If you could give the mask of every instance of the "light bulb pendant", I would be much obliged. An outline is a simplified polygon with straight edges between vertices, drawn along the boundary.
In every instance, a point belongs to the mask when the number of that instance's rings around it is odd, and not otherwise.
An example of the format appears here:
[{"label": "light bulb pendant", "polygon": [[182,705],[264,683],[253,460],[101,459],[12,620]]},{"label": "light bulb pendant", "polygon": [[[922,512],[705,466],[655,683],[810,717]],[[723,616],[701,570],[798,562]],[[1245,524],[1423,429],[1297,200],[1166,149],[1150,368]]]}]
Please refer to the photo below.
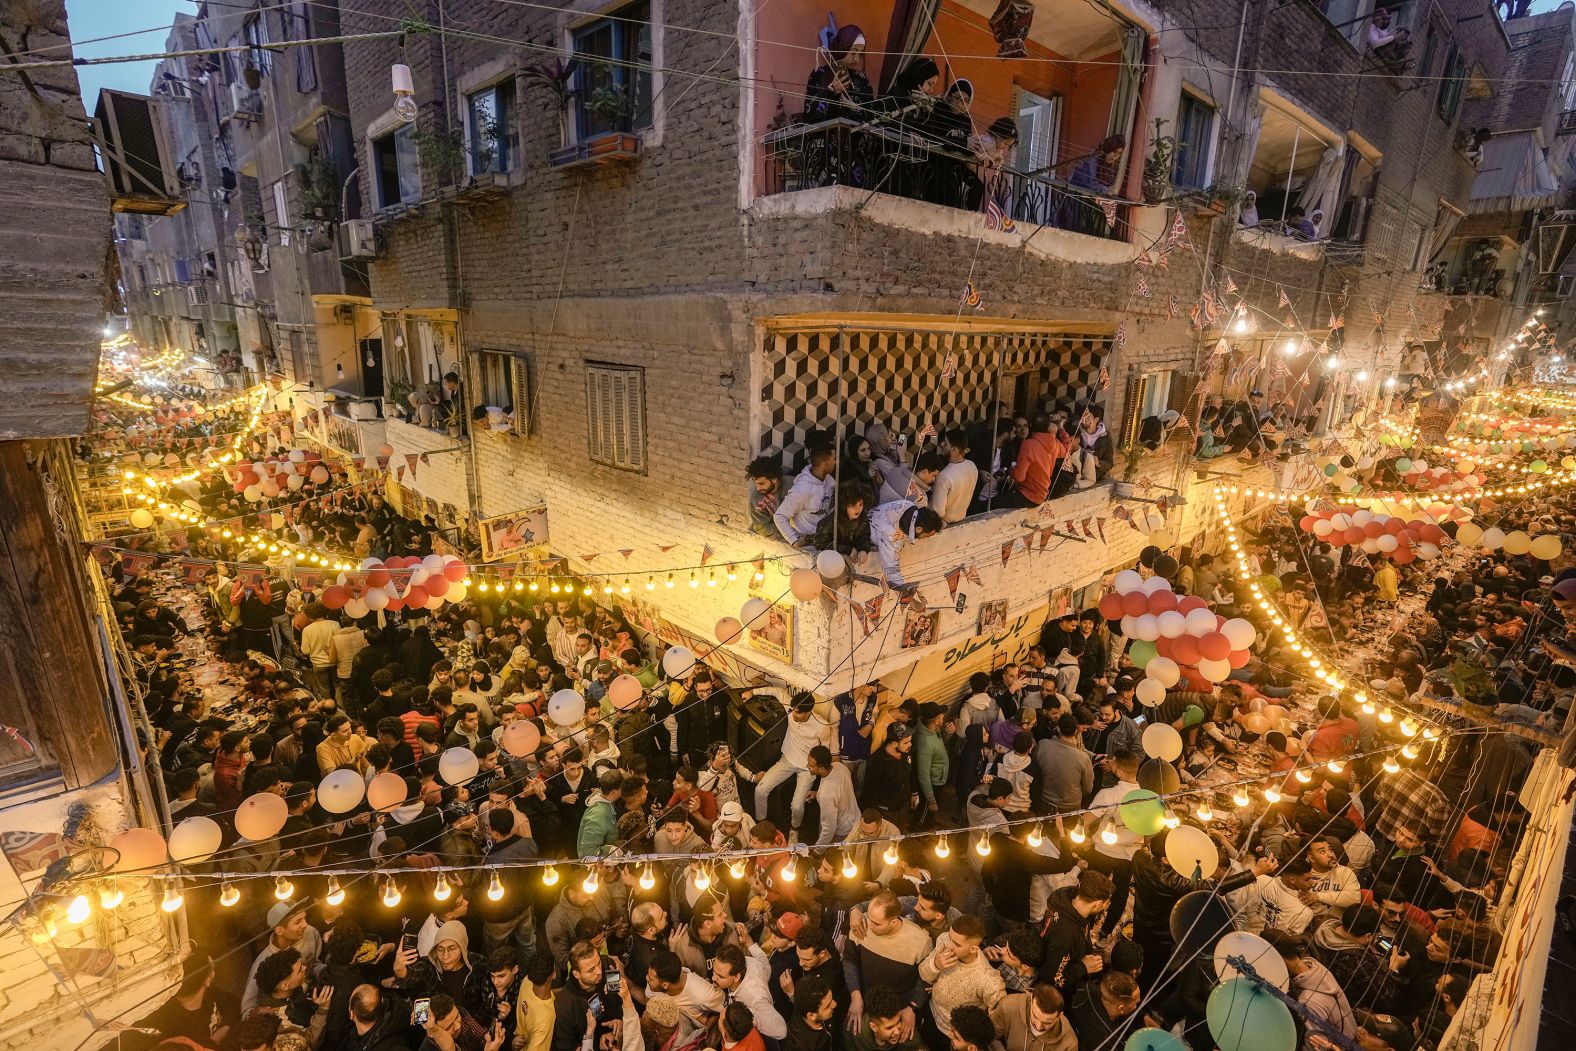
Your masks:
[{"label": "light bulb pendant", "polygon": [[294,895],[294,888],[292,883],[283,876],[278,876],[276,880],[274,891],[275,898],[280,901],[287,901]]},{"label": "light bulb pendant", "polygon": [[950,856],[951,852],[947,836],[943,836],[938,838],[934,851],[936,857],[944,859]]},{"label": "light bulb pendant", "polygon": [[386,882],[382,899],[382,903],[385,907],[392,908],[398,906],[401,900],[402,896],[398,886],[394,879],[390,878]]},{"label": "light bulb pendant", "polygon": [[543,872],[543,885],[550,886],[556,885],[559,881],[559,874],[555,866],[549,865]]},{"label": "light bulb pendant", "polygon": [[489,900],[493,901],[497,901],[502,899],[504,895],[504,887],[498,873],[495,871],[490,874],[489,884],[486,893]]},{"label": "light bulb pendant", "polygon": [[1026,839],[1027,845],[1032,849],[1039,849],[1043,843],[1042,825],[1036,824],[1030,831]]},{"label": "light bulb pendant", "polygon": [[219,898],[220,905],[227,908],[233,906],[239,901],[241,896],[239,890],[233,884],[226,882],[222,886]]},{"label": "light bulb pendant", "polygon": [[324,900],[326,904],[337,907],[345,901],[346,893],[336,877],[330,876]]},{"label": "light bulb pendant", "polygon": [[841,869],[841,873],[844,878],[850,879],[855,878],[858,874],[858,868],[851,855],[845,855]]},{"label": "light bulb pendant", "polygon": [[443,873],[439,873],[434,890],[434,898],[438,901],[444,901],[450,898],[452,894],[452,889],[447,878]]},{"label": "light bulb pendant", "polygon": [[793,882],[797,879],[796,859],[791,855],[780,871],[780,877],[786,882]]}]

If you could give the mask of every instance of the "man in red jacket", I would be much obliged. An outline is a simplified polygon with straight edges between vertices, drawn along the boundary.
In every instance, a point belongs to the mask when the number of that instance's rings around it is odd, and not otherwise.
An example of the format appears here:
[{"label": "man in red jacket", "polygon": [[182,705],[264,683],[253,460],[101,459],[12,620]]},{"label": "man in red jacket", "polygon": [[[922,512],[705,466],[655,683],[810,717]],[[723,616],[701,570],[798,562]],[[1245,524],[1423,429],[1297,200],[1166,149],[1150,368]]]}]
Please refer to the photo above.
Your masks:
[{"label": "man in red jacket", "polygon": [[1061,436],[1057,427],[1046,413],[1039,413],[1033,419],[1031,435],[1021,445],[1011,473],[1020,506],[1034,507],[1041,504],[1047,499],[1056,469],[1071,447]]}]

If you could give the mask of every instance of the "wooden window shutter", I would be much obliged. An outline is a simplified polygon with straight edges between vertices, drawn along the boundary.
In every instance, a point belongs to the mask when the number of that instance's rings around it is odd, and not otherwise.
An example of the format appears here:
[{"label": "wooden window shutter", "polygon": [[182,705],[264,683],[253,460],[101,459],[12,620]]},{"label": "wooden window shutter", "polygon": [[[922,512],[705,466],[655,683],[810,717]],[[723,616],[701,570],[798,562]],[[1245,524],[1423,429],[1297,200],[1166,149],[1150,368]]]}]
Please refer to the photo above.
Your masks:
[{"label": "wooden window shutter", "polygon": [[1187,420],[1190,426],[1198,422],[1191,413],[1191,405],[1193,394],[1197,387],[1197,378],[1192,375],[1185,375],[1179,372],[1173,372],[1171,378],[1168,403],[1167,408],[1177,411],[1183,419]]},{"label": "wooden window shutter", "polygon": [[591,458],[597,462],[628,470],[643,471],[646,467],[643,392],[643,371],[635,368],[588,366],[587,376],[589,444]]},{"label": "wooden window shutter", "polygon": [[528,365],[526,358],[514,355],[511,359],[511,377],[514,412],[513,432],[523,436],[528,435],[530,431],[530,413],[531,407]]},{"label": "wooden window shutter", "polygon": [[1124,420],[1121,431],[1123,447],[1130,447],[1136,443],[1141,422],[1143,405],[1146,399],[1150,382],[1150,375],[1131,374],[1128,380],[1124,408]]}]

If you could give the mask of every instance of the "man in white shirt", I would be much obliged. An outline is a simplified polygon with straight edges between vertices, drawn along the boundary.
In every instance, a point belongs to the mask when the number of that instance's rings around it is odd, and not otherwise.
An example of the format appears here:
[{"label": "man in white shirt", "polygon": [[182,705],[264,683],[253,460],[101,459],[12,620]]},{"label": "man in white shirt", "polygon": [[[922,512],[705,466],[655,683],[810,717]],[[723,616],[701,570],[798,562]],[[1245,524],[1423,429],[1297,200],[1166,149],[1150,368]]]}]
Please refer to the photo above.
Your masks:
[{"label": "man in white shirt", "polygon": [[835,449],[829,446],[817,447],[809,451],[810,463],[795,478],[787,494],[782,499],[772,517],[779,532],[790,545],[802,546],[812,538],[820,521],[832,507],[835,499],[836,481],[834,471],[836,460]]},{"label": "man in white shirt", "polygon": [[954,524],[966,518],[977,484],[979,472],[976,464],[968,458],[969,444],[966,430],[959,428],[946,432],[941,449],[948,457],[948,462],[932,485],[929,496],[929,506],[938,513],[947,524]]},{"label": "man in white shirt", "polygon": [[1108,758],[1109,767],[1117,779],[1117,783],[1096,793],[1089,804],[1095,823],[1094,848],[1088,858],[1090,868],[1103,872],[1112,878],[1115,889],[1106,913],[1103,935],[1109,935],[1121,921],[1127,902],[1133,871],[1133,857],[1141,838],[1121,821],[1118,808],[1123,798],[1140,787],[1136,781],[1139,758],[1129,751],[1118,751]]},{"label": "man in white shirt", "polygon": [[1312,876],[1311,889],[1304,899],[1315,912],[1318,919],[1341,911],[1361,900],[1361,890],[1357,876],[1351,868],[1340,864],[1333,837],[1322,837],[1311,841],[1307,851],[1307,857],[1311,867]]},{"label": "man in white shirt", "polygon": [[714,960],[712,983],[724,995],[725,1003],[743,1003],[752,1013],[756,1029],[765,1037],[780,1041],[787,1036],[787,1022],[775,1007],[768,983],[772,965],[763,950],[752,941],[746,940],[744,948],[734,945],[724,945]]},{"label": "man in white shirt", "polygon": [[721,1012],[724,1006],[723,994],[705,979],[683,967],[677,954],[668,949],[658,949],[652,955],[648,969],[646,994],[648,999],[661,992],[673,998],[680,1011],[679,1041],[684,1043],[693,1032],[706,1028],[712,1017]]},{"label": "man in white shirt", "polygon": [[808,769],[814,780],[806,801],[813,797],[820,807],[819,834],[815,844],[818,849],[845,840],[859,823],[861,809],[855,794],[849,767],[833,758],[830,749],[825,746],[815,746],[808,754]]},{"label": "man in white shirt", "polygon": [[1314,919],[1314,912],[1304,900],[1309,896],[1314,879],[1310,863],[1305,858],[1298,858],[1280,867],[1274,874],[1257,876],[1257,901],[1250,897],[1245,929],[1253,933],[1272,929],[1300,935]]},{"label": "man in white shirt", "polygon": [[336,660],[333,647],[333,639],[339,628],[337,621],[329,617],[327,608],[320,602],[311,602],[303,609],[310,622],[302,629],[300,650],[310,663],[313,692],[318,698],[332,698],[334,694]]},{"label": "man in white shirt", "polygon": [[836,731],[832,725],[817,717],[814,698],[809,694],[801,694],[792,701],[780,758],[760,776],[755,795],[755,816],[757,821],[765,821],[772,792],[791,777],[796,778],[791,808],[791,824],[793,835],[797,836],[812,778],[809,768],[810,751],[818,745],[830,750],[836,746]]},{"label": "man in white shirt", "polygon": [[870,511],[869,518],[872,541],[875,545],[882,571],[889,586],[907,590],[910,586],[901,573],[898,556],[903,546],[939,533],[945,524],[940,515],[930,508],[921,508],[906,499],[881,504]]}]

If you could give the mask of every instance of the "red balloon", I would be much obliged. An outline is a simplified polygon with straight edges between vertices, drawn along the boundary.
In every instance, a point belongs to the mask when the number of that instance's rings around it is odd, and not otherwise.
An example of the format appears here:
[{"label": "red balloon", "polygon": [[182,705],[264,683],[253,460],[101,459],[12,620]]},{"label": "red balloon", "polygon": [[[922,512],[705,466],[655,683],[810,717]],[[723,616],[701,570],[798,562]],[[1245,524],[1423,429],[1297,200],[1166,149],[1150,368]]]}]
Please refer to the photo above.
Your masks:
[{"label": "red balloon", "polygon": [[254,470],[248,468],[238,472],[237,481],[243,488],[248,485],[259,484],[261,480]]},{"label": "red balloon", "polygon": [[1198,649],[1201,656],[1211,660],[1223,660],[1229,658],[1231,651],[1230,641],[1221,632],[1210,632],[1198,638]]},{"label": "red balloon", "polygon": [[469,574],[469,567],[463,562],[454,562],[445,567],[443,574],[449,581],[458,583],[464,580]]},{"label": "red balloon", "polygon": [[1147,613],[1149,608],[1148,596],[1140,591],[1134,591],[1122,596],[1123,611],[1125,615],[1136,617]]},{"label": "red balloon", "polygon": [[392,556],[383,560],[384,567],[391,570],[407,568],[408,563],[405,556]]},{"label": "red balloon", "polygon": [[1419,530],[1419,534],[1422,539],[1428,542],[1436,544],[1442,542],[1446,538],[1446,534],[1437,524],[1431,523],[1424,523]]},{"label": "red balloon", "polygon": [[1157,615],[1161,613],[1176,610],[1178,605],[1178,599],[1174,592],[1168,591],[1158,591],[1148,597],[1148,612]]},{"label": "red balloon", "polygon": [[404,604],[412,609],[424,607],[429,598],[429,594],[422,585],[411,585],[404,597]]},{"label": "red balloon", "polygon": [[246,483],[237,480],[233,487],[233,491],[237,494],[242,494],[247,487]]},{"label": "red balloon", "polygon": [[1394,535],[1400,535],[1406,528],[1406,523],[1401,520],[1398,516],[1394,516],[1384,522],[1382,527],[1384,531]]},{"label": "red balloon", "polygon": [[331,584],[324,588],[320,596],[320,600],[327,609],[336,610],[343,608],[349,596],[347,591],[344,587],[337,584]]},{"label": "red balloon", "polygon": [[387,612],[396,612],[401,610],[405,607],[406,603],[403,598],[397,596],[391,597],[386,608]]},{"label": "red balloon", "polygon": [[1213,692],[1215,686],[1201,674],[1196,668],[1186,667],[1181,669],[1183,680],[1191,691],[1208,694]]},{"label": "red balloon", "polygon": [[1217,613],[1216,616],[1216,629],[1217,631],[1221,630],[1228,619]]},{"label": "red balloon", "polygon": [[1366,539],[1367,535],[1364,528],[1355,526],[1348,528],[1345,532],[1345,537],[1348,544],[1360,544],[1362,540]]},{"label": "red balloon", "polygon": [[389,572],[384,568],[376,568],[368,571],[366,575],[366,581],[369,587],[377,588],[386,586],[390,578]]},{"label": "red balloon", "polygon": [[1227,659],[1232,669],[1240,669],[1248,665],[1251,659],[1251,650],[1234,650],[1229,655]]},{"label": "red balloon", "polygon": [[1299,527],[1305,532],[1313,532],[1315,524],[1321,519],[1313,515],[1305,515],[1299,521]]},{"label": "red balloon", "polygon": [[1411,563],[1417,558],[1416,552],[1411,547],[1400,547],[1395,551],[1390,553],[1390,557],[1396,564],[1405,565]]},{"label": "red balloon", "polygon": [[1186,614],[1196,609],[1202,609],[1207,608],[1208,603],[1203,599],[1197,596],[1190,595],[1180,598],[1177,608],[1179,612]]},{"label": "red balloon", "polygon": [[1173,646],[1174,639],[1162,635],[1162,636],[1154,641],[1153,645],[1155,646],[1157,654],[1161,656],[1174,659]]},{"label": "red balloon", "polygon": [[1362,527],[1362,531],[1366,538],[1377,538],[1385,532],[1384,525],[1376,520],[1371,520]]},{"label": "red balloon", "polygon": [[1101,598],[1098,608],[1101,615],[1108,620],[1119,620],[1124,614],[1123,596],[1114,592],[1108,594]]},{"label": "red balloon", "polygon": [[452,587],[450,582],[443,574],[430,574],[422,586],[429,596],[444,597]]},{"label": "red balloon", "polygon": [[1182,665],[1195,665],[1202,656],[1199,647],[1199,641],[1196,637],[1188,635],[1181,635],[1172,640],[1171,653],[1173,660]]}]

